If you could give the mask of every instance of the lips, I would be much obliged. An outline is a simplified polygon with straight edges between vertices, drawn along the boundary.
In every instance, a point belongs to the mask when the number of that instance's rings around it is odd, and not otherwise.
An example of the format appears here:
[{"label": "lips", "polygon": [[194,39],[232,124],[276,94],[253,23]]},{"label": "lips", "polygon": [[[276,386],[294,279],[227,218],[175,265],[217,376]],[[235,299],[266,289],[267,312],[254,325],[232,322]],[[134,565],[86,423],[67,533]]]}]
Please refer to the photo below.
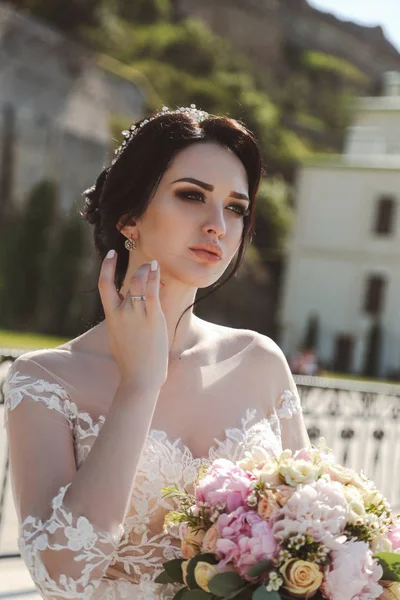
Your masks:
[{"label": "lips", "polygon": [[198,250],[207,252],[215,255],[219,258],[221,259],[222,257],[222,252],[219,246],[217,246],[214,244],[206,244],[199,246],[189,248],[192,250]]},{"label": "lips", "polygon": [[191,251],[199,258],[203,261],[213,264],[220,262],[221,258],[216,254],[203,249],[191,248]]}]

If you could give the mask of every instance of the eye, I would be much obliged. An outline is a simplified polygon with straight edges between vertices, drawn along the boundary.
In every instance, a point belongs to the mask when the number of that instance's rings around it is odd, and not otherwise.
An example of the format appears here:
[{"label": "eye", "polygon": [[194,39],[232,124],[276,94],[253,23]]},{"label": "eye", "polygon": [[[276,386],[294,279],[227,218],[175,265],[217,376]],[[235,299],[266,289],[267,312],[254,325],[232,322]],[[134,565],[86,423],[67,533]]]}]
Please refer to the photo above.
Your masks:
[{"label": "eye", "polygon": [[[197,190],[180,190],[176,192],[177,196],[183,199],[187,200],[191,200],[205,202],[205,195],[201,192]],[[250,210],[245,208],[242,204],[233,203],[227,207],[230,211],[235,213],[242,217],[249,216]]]},{"label": "eye", "polygon": [[193,190],[184,190],[176,192],[178,193],[176,194],[183,199],[196,200],[204,201],[204,195],[202,192]]},{"label": "eye", "polygon": [[250,210],[245,208],[243,205],[239,204],[231,204],[230,207],[234,207],[232,208],[236,209],[231,212],[235,212],[241,216],[245,217],[250,215]]}]

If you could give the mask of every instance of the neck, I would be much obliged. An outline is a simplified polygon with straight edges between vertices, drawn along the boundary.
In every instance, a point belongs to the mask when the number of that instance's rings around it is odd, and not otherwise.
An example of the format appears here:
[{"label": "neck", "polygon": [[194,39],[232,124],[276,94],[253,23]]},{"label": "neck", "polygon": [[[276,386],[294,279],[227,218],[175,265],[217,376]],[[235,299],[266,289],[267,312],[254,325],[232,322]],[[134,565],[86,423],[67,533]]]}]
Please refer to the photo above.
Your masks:
[{"label": "neck", "polygon": [[[180,358],[183,353],[189,353],[199,343],[201,338],[202,322],[198,317],[194,315],[192,307],[185,312],[186,308],[194,302],[197,290],[198,289],[174,280],[162,279],[160,287],[160,304],[166,320],[169,342],[169,354],[170,360]],[[128,285],[124,282],[120,292],[125,296],[128,291]],[[124,280],[129,282],[129,277]]]}]

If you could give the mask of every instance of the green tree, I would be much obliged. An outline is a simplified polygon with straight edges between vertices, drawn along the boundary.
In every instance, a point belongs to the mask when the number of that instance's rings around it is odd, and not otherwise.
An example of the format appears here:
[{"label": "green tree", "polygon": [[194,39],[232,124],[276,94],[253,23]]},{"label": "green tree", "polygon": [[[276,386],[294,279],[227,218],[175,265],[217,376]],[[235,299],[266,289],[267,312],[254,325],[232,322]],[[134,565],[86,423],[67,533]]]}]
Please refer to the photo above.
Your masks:
[{"label": "green tree", "polygon": [[7,237],[6,248],[7,254],[3,263],[3,281],[1,299],[2,307],[7,315],[7,327],[19,330],[30,329],[33,325],[37,308],[43,273],[43,266],[50,243],[52,230],[55,224],[57,201],[57,188],[53,182],[44,180],[33,187],[22,210],[14,219],[11,232]]},{"label": "green tree", "polygon": [[67,336],[71,334],[70,327],[71,308],[78,291],[81,280],[83,259],[85,254],[86,242],[84,226],[77,214],[73,213],[69,216],[64,218],[53,239],[53,243],[49,249],[44,267],[43,281],[41,295],[40,311],[37,318],[36,329],[43,333]]},{"label": "green tree", "polygon": [[169,0],[117,0],[117,10],[120,17],[134,23],[150,24],[162,20],[168,20],[171,15],[171,5]]},{"label": "green tree", "polygon": [[317,315],[311,315],[308,320],[305,334],[303,343],[303,347],[308,350],[313,350],[318,351],[319,335],[319,319]]},{"label": "green tree", "polygon": [[363,374],[367,377],[380,377],[380,364],[381,352],[383,341],[383,333],[381,324],[377,321],[372,324],[368,334],[365,352]]}]

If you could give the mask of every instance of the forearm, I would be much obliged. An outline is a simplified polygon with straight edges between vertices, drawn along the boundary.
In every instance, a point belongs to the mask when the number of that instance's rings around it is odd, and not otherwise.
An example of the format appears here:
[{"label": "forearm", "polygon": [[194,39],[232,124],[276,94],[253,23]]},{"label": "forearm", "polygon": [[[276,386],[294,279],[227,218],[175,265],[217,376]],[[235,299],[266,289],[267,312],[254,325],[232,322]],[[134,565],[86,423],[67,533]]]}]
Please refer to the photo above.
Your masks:
[{"label": "forearm", "polygon": [[142,452],[150,427],[160,390],[148,388],[147,390],[139,389],[129,382],[121,381],[104,424],[86,459],[74,477],[65,497],[65,503],[74,515],[84,515],[90,522],[104,531],[115,532],[119,524],[123,522],[128,511],[135,478]]}]

